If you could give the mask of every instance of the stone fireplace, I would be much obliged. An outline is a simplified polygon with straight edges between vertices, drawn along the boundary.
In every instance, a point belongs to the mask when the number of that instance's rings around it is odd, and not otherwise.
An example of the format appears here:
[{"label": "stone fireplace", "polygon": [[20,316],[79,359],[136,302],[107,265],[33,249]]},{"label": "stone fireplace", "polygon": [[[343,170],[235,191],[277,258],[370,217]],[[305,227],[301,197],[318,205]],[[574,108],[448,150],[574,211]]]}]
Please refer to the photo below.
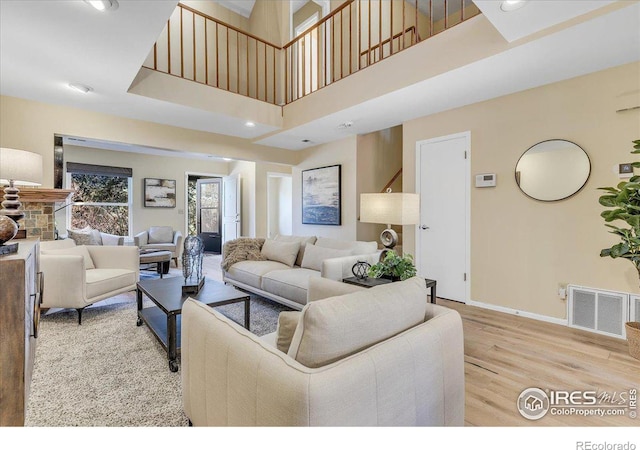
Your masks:
[{"label": "stone fireplace", "polygon": [[66,189],[30,188],[25,187],[20,189],[20,201],[25,215],[24,219],[19,221],[20,228],[18,236],[22,235],[27,238],[39,238],[42,240],[51,240],[55,239],[55,219],[54,214],[56,203],[66,203],[74,191]]}]

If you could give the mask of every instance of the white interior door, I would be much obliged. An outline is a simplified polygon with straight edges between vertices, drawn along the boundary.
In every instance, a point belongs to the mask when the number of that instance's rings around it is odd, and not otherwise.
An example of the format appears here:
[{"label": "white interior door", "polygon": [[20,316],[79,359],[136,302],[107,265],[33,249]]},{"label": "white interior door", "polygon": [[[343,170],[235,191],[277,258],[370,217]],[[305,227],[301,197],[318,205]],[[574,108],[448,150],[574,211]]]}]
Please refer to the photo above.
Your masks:
[{"label": "white interior door", "polygon": [[222,208],[223,212],[222,223],[222,243],[237,238],[241,236],[241,195],[240,188],[241,182],[239,173],[228,177],[223,177],[223,201]]},{"label": "white interior door", "polygon": [[469,300],[469,200],[470,134],[467,132],[417,143],[416,166],[417,170],[416,183],[421,203],[421,220],[417,230],[417,250],[416,261],[418,272],[423,277],[436,280],[438,297],[464,302]]}]

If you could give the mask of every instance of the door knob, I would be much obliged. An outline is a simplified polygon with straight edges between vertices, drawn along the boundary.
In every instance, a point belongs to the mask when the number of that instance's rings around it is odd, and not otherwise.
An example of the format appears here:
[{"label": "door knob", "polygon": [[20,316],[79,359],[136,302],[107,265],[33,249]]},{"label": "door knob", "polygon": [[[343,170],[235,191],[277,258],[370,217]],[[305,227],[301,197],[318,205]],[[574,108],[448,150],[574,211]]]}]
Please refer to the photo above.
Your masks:
[{"label": "door knob", "polygon": [[430,229],[429,228],[429,227],[425,225],[421,225],[420,228],[424,230]]}]

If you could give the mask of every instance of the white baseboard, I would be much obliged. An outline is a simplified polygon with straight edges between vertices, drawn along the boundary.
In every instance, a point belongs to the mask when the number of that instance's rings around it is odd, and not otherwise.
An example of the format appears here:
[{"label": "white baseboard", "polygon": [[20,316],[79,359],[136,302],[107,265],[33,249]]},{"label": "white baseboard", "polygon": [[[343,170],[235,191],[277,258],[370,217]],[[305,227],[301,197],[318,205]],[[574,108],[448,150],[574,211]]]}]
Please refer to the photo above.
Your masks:
[{"label": "white baseboard", "polygon": [[514,309],[496,305],[478,302],[472,300],[466,303],[468,305],[491,310],[533,319],[537,320],[561,325],[568,326],[568,320],[538,314]]}]

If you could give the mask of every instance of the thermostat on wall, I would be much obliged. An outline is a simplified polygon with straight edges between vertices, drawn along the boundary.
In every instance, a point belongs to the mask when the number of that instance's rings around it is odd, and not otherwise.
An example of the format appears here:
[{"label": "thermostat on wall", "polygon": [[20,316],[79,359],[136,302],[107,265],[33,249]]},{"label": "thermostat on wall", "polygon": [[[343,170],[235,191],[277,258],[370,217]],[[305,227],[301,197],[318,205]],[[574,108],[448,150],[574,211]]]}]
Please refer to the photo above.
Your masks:
[{"label": "thermostat on wall", "polygon": [[475,186],[479,188],[490,187],[495,187],[496,185],[496,174],[477,174],[475,178]]}]

